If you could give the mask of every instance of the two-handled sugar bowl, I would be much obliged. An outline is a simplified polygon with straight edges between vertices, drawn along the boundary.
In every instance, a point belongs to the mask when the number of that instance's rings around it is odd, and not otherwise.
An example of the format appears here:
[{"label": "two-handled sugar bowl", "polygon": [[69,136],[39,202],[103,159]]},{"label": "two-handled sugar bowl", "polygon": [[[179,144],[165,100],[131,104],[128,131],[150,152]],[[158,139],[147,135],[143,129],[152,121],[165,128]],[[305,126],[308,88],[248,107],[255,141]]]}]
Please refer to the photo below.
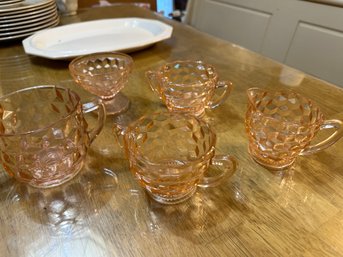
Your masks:
[{"label": "two-handled sugar bowl", "polygon": [[202,116],[204,113],[206,108],[215,108],[224,102],[229,95],[232,89],[232,83],[229,81],[220,81],[217,73],[214,67],[201,61],[175,61],[164,65],[155,71],[148,71],[146,75],[150,83],[151,89],[158,94],[160,98],[166,105],[169,111],[179,113],[189,114],[197,116]]},{"label": "two-handled sugar bowl", "polygon": [[[235,158],[230,155],[215,155],[216,135],[207,123],[192,116],[162,112],[148,116],[144,116],[131,124],[126,129],[116,124],[114,131],[117,136],[119,141],[125,146],[126,153],[129,160],[131,170],[142,186],[152,198],[161,203],[168,204],[174,204],[187,200],[195,191],[197,186],[202,187],[209,187],[216,186],[226,178],[234,173],[237,163]],[[208,172],[212,169],[216,169],[216,174],[212,176],[208,176]]]}]

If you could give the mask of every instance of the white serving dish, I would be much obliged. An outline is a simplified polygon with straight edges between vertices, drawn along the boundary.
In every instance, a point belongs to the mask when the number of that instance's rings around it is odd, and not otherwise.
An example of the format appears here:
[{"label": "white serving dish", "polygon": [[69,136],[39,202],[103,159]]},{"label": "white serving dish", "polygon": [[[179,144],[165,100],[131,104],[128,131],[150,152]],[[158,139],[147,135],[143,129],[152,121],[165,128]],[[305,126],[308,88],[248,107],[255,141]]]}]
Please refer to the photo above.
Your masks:
[{"label": "white serving dish", "polygon": [[91,21],[77,23],[44,30],[36,33],[22,41],[26,53],[51,59],[69,59],[77,56],[99,52],[115,51],[130,52],[147,47],[155,43],[171,37],[173,28],[165,23],[155,20],[139,18],[121,18],[117,19],[106,19]]}]

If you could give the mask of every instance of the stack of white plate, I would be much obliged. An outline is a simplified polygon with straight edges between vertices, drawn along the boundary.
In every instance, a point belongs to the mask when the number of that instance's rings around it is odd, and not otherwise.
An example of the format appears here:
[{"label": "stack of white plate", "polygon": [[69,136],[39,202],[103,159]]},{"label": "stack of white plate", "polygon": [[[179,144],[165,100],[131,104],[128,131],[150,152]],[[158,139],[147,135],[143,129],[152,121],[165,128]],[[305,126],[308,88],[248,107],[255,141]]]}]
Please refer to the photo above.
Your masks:
[{"label": "stack of white plate", "polygon": [[19,3],[23,2],[25,0],[0,0],[0,8],[12,7],[18,4]]},{"label": "stack of white plate", "polygon": [[22,38],[28,36],[40,30],[56,26],[59,22],[59,18],[58,14],[55,0],[0,0],[0,41],[13,40],[11,39]]}]

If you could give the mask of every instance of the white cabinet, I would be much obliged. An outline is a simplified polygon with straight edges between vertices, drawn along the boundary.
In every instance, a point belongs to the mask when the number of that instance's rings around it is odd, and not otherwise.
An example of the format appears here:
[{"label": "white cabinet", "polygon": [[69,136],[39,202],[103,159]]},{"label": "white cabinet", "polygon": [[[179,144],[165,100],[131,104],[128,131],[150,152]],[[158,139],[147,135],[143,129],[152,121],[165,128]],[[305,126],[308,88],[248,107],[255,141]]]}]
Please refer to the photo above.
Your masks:
[{"label": "white cabinet", "polygon": [[243,46],[257,52],[262,49],[264,37],[270,22],[271,14],[266,12],[238,5],[226,1],[201,1],[195,0],[197,9],[193,13],[195,14],[192,25],[201,30]]},{"label": "white cabinet", "polygon": [[298,69],[343,87],[343,7],[334,6],[306,1],[294,0],[194,0],[190,10],[191,14],[190,24],[198,29],[240,45]]}]

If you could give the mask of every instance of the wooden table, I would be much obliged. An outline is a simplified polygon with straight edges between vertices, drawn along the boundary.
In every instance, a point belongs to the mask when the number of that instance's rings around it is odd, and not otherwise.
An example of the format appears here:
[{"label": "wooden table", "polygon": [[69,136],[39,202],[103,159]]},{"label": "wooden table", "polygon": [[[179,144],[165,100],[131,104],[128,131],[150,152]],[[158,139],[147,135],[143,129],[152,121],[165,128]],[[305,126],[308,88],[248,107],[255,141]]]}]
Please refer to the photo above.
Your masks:
[{"label": "wooden table", "polygon": [[[261,87],[269,89],[290,88],[316,101],[328,118],[342,116],[343,110],[343,90],[339,88],[263,57],[240,47],[199,32],[185,25],[164,19],[147,10],[131,7],[118,6],[106,8],[83,9],[77,16],[62,19],[62,24],[108,17],[142,17],[163,20],[174,27],[173,37],[139,52],[131,53],[135,64],[129,84],[122,92],[131,99],[131,106],[127,113],[117,118],[109,117],[102,132],[92,145],[84,168],[78,176],[66,184],[53,189],[43,190],[34,189],[18,183],[3,173],[0,178],[0,255],[5,257],[62,256],[100,256],[301,256],[343,256],[343,140],[319,154],[298,158],[296,164],[289,171],[273,173],[258,165],[249,157],[244,122],[247,100],[245,91],[250,87]],[[212,64],[217,68],[221,78],[231,80],[236,87],[225,104],[207,114],[211,119],[218,138],[217,152],[234,154],[240,162],[240,168],[233,177],[215,189],[199,189],[190,200],[182,204],[171,206],[164,206],[152,201],[140,187],[129,170],[127,161],[112,134],[113,120],[139,117],[165,108],[149,88],[145,75],[146,71],[176,59],[200,59]],[[1,44],[0,57],[1,95],[19,88],[44,84],[55,84],[73,88],[86,99],[89,95],[75,85],[68,72],[68,61],[55,61],[25,55],[20,42]],[[87,115],[91,122],[97,118],[93,115]]]}]

